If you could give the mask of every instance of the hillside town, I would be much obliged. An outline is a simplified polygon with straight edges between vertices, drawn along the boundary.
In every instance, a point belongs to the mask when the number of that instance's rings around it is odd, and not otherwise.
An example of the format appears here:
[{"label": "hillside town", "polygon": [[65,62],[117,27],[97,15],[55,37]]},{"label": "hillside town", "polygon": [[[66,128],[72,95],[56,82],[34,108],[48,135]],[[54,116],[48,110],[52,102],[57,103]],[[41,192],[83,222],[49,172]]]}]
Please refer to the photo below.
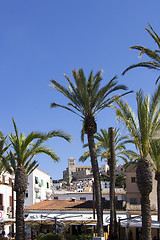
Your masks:
[{"label": "hillside town", "polygon": [[[24,214],[26,239],[33,239],[41,233],[47,233],[51,231],[52,225],[54,226],[54,232],[63,234],[65,226],[69,226],[68,232],[72,234],[93,234],[96,228],[95,199],[93,187],[94,187],[94,183],[91,166],[76,166],[76,160],[72,156],[68,160],[68,165],[67,169],[63,171],[63,179],[54,180],[46,173],[36,168],[29,176],[28,179],[27,191],[25,193]],[[136,181],[136,174],[135,167],[131,165],[126,168],[122,165],[116,165],[116,176],[120,176],[124,180],[116,183],[115,194],[116,215],[117,221],[120,225],[119,237],[124,237],[132,235],[132,239],[140,239],[141,229],[141,204],[140,195]],[[11,237],[15,228],[15,206],[16,196],[13,188],[14,180],[14,176],[6,172],[3,172],[0,177],[0,196],[1,230],[5,231],[6,235]],[[103,180],[108,176],[109,170],[108,165],[106,164],[99,167],[101,179],[101,183],[103,206],[104,216],[103,214],[104,223],[105,239],[108,239],[110,218],[110,193],[110,181]],[[157,206],[156,191],[157,185],[153,176],[153,189],[150,197],[151,203],[152,225],[152,235],[156,237],[156,229],[160,226],[157,222]],[[38,222],[41,223],[40,227],[36,226]]]},{"label": "hillside town", "polygon": [[71,0],[67,1],[45,0],[0,0],[0,74],[1,84],[0,99],[1,105],[0,138],[0,240],[160,240],[160,31],[158,23],[160,22],[160,1],[121,1]]}]

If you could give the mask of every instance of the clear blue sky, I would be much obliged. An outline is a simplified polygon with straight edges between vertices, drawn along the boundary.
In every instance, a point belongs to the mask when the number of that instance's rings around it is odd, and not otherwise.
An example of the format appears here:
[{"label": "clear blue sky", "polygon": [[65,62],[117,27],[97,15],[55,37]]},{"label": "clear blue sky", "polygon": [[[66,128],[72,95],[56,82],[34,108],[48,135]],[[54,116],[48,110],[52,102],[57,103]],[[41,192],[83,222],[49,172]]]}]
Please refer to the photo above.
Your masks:
[{"label": "clear blue sky", "polygon": [[[155,79],[159,76],[157,72],[146,69],[135,69],[128,72],[125,76],[121,76],[122,71],[130,65],[139,61],[138,56],[138,51],[132,50],[128,50],[130,46],[139,44],[154,49],[155,44],[145,30],[148,21],[160,36],[160,13],[159,15],[160,4],[159,0],[151,1],[145,0],[137,1],[131,1],[125,0],[121,1],[93,0],[29,0],[25,1],[21,0],[0,0],[0,102],[1,108],[0,129],[6,134],[13,131],[12,117],[14,117],[20,133],[21,132],[27,134],[33,130],[38,131],[49,131],[53,129],[61,129],[72,135],[73,139],[71,145],[62,139],[53,139],[47,144],[54,149],[61,159],[59,163],[55,163],[44,155],[36,157],[40,164],[40,169],[50,174],[53,179],[62,178],[62,172],[67,166],[68,158],[73,157],[78,161],[76,165],[81,165],[78,160],[83,152],[82,144],[80,138],[81,123],[80,118],[62,109],[50,109],[50,104],[52,101],[61,102],[61,95],[53,90],[49,85],[49,80],[54,79],[62,84],[67,84],[63,75],[65,73],[72,79],[71,73],[72,69],[78,69],[82,67],[87,77],[92,68],[95,74],[100,69],[104,70],[103,77],[106,82],[110,80],[114,75],[118,75],[119,82],[127,85],[130,90],[138,91],[141,87],[145,92],[152,94],[155,88]],[[97,118],[98,129],[102,128],[115,127],[117,124],[114,111],[106,108]],[[126,98],[131,106],[136,109],[135,100],[135,92]],[[85,165],[91,165],[88,160]],[[145,61],[145,56],[141,58]]]}]

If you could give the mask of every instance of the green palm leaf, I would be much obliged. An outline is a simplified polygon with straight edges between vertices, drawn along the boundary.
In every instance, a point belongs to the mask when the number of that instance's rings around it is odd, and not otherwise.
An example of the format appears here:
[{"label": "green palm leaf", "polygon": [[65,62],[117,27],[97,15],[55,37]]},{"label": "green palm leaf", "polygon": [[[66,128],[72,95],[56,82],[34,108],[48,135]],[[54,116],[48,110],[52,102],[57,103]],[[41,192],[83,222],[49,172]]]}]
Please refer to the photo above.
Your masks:
[{"label": "green palm leaf", "polygon": [[[121,135],[119,127],[118,130],[116,127],[115,132],[115,148],[116,156],[118,159],[122,159],[123,161],[128,162],[131,158],[135,158],[135,152],[130,150],[126,150],[126,144],[131,143],[133,144],[134,143],[133,139],[131,139],[129,135]],[[109,132],[105,129],[100,129],[100,133],[96,133],[94,137],[98,142],[95,143],[97,157],[101,157],[101,161],[104,159],[108,160],[106,156],[109,156],[109,151],[110,146],[109,141]],[[87,160],[90,156],[90,152],[88,151],[86,151],[78,160],[83,162]],[[83,146],[84,148],[88,147],[88,144],[84,144]],[[137,158],[137,155],[136,156]]]},{"label": "green palm leaf", "polygon": [[[150,69],[154,69],[159,71],[160,69],[160,39],[159,37],[154,30],[150,24],[148,23],[150,29],[146,29],[146,30],[152,38],[156,43],[157,44],[159,49],[155,49],[154,51],[148,48],[141,46],[133,46],[129,49],[134,49],[140,51],[139,56],[139,58],[144,54],[152,60],[150,61],[145,61],[135,64],[134,64],[130,66],[124,71],[123,71],[122,75],[123,75],[128,71],[134,68],[139,67],[144,67]],[[160,75],[155,82],[157,83],[160,78]]]}]

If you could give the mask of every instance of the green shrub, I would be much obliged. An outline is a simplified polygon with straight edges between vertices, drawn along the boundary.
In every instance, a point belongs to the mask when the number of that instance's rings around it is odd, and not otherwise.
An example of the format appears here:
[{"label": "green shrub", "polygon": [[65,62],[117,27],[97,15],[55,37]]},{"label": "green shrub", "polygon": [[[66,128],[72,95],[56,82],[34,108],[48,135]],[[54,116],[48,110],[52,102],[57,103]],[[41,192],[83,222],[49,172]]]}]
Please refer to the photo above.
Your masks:
[{"label": "green shrub", "polygon": [[37,240],[62,240],[62,238],[63,240],[62,235],[58,234],[48,233],[47,234],[39,235],[37,238]]},{"label": "green shrub", "polygon": [[82,234],[80,235],[68,235],[66,236],[66,240],[92,240],[92,235],[86,235]]},{"label": "green shrub", "polygon": [[79,236],[67,234],[66,236],[66,240],[77,240],[77,237]]},{"label": "green shrub", "polygon": [[[37,238],[37,240],[63,240],[64,238],[64,236],[60,234],[46,233],[48,234],[39,235]],[[84,234],[80,235],[70,235],[70,234],[66,236],[66,240],[92,240],[92,235],[82,235]]]}]

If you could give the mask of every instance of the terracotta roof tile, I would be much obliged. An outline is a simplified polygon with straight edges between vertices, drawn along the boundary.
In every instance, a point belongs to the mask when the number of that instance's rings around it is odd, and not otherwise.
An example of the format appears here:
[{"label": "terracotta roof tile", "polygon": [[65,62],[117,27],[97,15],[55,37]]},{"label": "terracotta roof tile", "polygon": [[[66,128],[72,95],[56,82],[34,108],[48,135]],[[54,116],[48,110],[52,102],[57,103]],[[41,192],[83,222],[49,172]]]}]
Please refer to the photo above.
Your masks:
[{"label": "terracotta roof tile", "polygon": [[87,204],[87,202],[91,202],[92,204],[92,201],[86,201],[78,200],[74,201],[70,200],[59,200],[55,199],[53,200],[45,200],[38,203],[36,203],[32,205],[25,208],[25,210],[62,210],[73,209],[86,208],[90,208],[94,205],[90,204]]},{"label": "terracotta roof tile", "polygon": [[[74,201],[70,200],[60,200],[54,199],[52,200],[45,200],[27,207],[23,210],[51,210],[49,211],[58,210],[92,210],[93,208],[93,202],[90,200],[78,200]],[[103,209],[107,209],[106,210],[110,208],[109,203],[108,201],[104,201],[103,199],[102,203],[103,205]],[[117,209],[122,209],[121,203],[120,202],[117,206]]]}]

